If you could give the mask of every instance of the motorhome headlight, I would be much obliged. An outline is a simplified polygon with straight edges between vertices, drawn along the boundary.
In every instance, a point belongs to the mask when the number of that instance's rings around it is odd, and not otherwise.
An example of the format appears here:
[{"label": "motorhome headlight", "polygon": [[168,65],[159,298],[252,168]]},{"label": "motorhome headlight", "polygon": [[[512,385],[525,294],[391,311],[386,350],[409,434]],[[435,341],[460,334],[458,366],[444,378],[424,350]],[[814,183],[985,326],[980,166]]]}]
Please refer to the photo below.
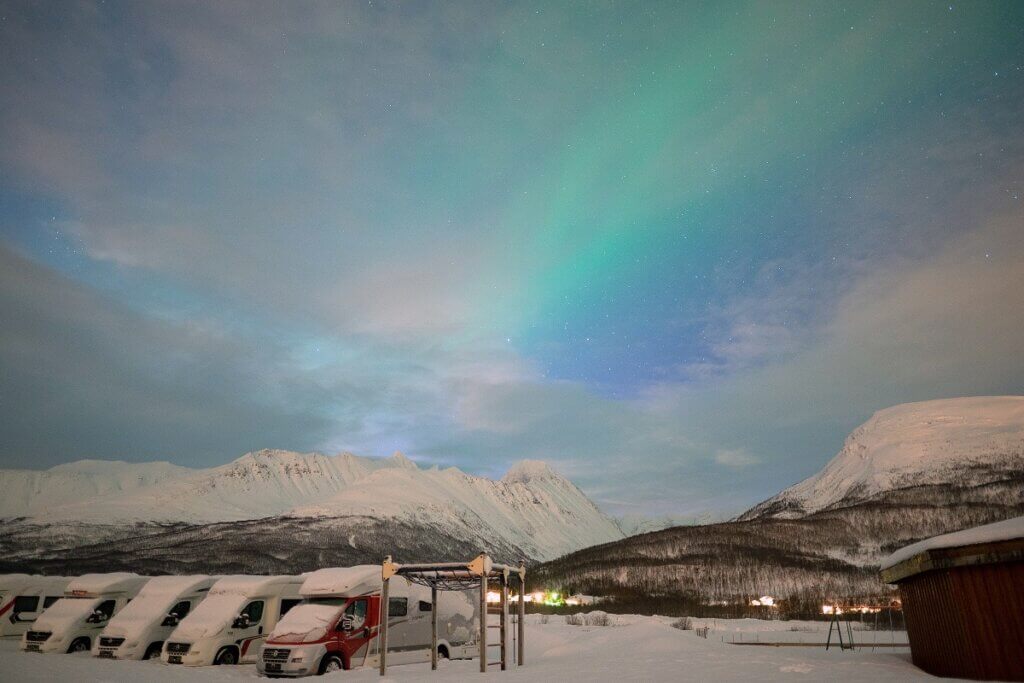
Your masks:
[{"label": "motorhome headlight", "polygon": [[294,648],[290,654],[290,662],[295,663],[302,663],[313,656],[310,648]]}]

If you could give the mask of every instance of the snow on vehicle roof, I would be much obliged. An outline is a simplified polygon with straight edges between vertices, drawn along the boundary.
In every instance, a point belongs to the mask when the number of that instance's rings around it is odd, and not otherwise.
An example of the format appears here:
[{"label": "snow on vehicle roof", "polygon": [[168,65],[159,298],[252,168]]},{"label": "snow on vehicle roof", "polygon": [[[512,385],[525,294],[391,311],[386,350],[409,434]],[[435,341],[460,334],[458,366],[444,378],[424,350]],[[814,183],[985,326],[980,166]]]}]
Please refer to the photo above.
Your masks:
[{"label": "snow on vehicle roof", "polygon": [[151,578],[140,591],[136,599],[142,599],[143,597],[160,596],[177,597],[184,594],[211,587],[215,579],[205,575],[192,575],[178,576],[160,576]]},{"label": "snow on vehicle roof", "polygon": [[7,591],[16,591],[28,594],[43,592],[51,592],[64,593],[71,577],[36,575],[7,575],[0,577],[0,592]]},{"label": "snow on vehicle roof", "polygon": [[245,604],[251,599],[263,596],[282,586],[289,584],[298,584],[302,577],[285,575],[269,576],[235,575],[222,577],[213,584],[207,597],[192,611],[185,618],[168,639],[192,642],[205,637],[214,635],[231,623]]},{"label": "snow on vehicle roof", "polygon": [[15,584],[19,585],[31,578],[31,575],[25,574],[4,574],[0,576],[0,590],[4,590],[8,586]]},{"label": "snow on vehicle roof", "polygon": [[323,637],[342,608],[340,605],[312,604],[308,603],[299,605],[291,609],[278,623],[273,630],[269,639],[290,642],[315,642]]},{"label": "snow on vehicle roof", "polygon": [[1024,516],[934,537],[907,546],[896,551],[882,562],[880,569],[888,569],[917,555],[927,551],[1024,538]]},{"label": "snow on vehicle roof", "polygon": [[277,587],[291,583],[300,583],[300,577],[285,575],[259,576],[250,575],[236,575],[222,577],[210,588],[210,595],[236,594],[245,596],[258,594],[267,592]]},{"label": "snow on vehicle roof", "polygon": [[103,633],[108,636],[128,636],[139,633],[146,628],[162,621],[178,601],[211,585],[215,579],[205,576],[162,576],[151,579],[135,598],[110,620]]},{"label": "snow on vehicle roof", "polygon": [[86,574],[73,579],[69,582],[65,593],[86,596],[98,596],[102,594],[122,592],[133,592],[139,590],[150,578],[131,573],[119,572],[121,573],[91,574]]},{"label": "snow on vehicle roof", "polygon": [[35,630],[52,632],[61,630],[89,616],[104,598],[96,597],[65,597],[58,600],[41,614],[32,626]]},{"label": "snow on vehicle roof", "polygon": [[344,596],[363,595],[381,590],[382,581],[381,577],[382,569],[380,565],[359,565],[351,567],[327,568],[314,571],[307,576],[300,589],[300,594],[305,597],[324,596]]},{"label": "snow on vehicle roof", "polygon": [[240,592],[215,593],[212,588],[209,595],[193,610],[185,617],[168,638],[169,641],[180,642],[194,642],[208,636],[212,636],[229,626],[238,615],[241,609],[249,602],[251,598]]}]

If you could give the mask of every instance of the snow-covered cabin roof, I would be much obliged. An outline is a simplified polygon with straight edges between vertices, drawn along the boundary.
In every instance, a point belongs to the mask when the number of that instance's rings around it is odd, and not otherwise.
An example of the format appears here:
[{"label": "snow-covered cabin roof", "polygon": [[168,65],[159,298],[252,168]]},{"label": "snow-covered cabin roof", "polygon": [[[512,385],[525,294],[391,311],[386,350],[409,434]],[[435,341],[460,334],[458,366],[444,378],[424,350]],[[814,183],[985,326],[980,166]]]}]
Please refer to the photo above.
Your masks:
[{"label": "snow-covered cabin roof", "polygon": [[68,577],[24,574],[8,574],[0,575],[0,593],[5,593],[27,595],[43,593],[63,593],[70,579]]},{"label": "snow-covered cabin roof", "polygon": [[369,594],[380,590],[382,583],[382,571],[380,565],[359,565],[351,567],[327,568],[314,571],[307,576],[300,589],[300,594],[305,597],[352,596]]},{"label": "snow-covered cabin roof", "polygon": [[137,598],[150,597],[163,597],[174,598],[207,589],[214,583],[215,579],[205,575],[188,575],[184,576],[160,576],[151,578],[139,592]]},{"label": "snow-covered cabin roof", "polygon": [[297,576],[283,575],[269,576],[236,575],[223,577],[214,584],[210,590],[209,595],[225,594],[246,595],[257,595],[269,592],[283,585],[301,583],[302,578]]},{"label": "snow-covered cabin roof", "polygon": [[18,573],[16,574],[4,574],[0,575],[0,590],[6,589],[8,586],[15,585],[20,585],[32,577],[31,575]]},{"label": "snow-covered cabin roof", "polygon": [[65,590],[65,594],[71,596],[94,597],[114,593],[134,593],[141,589],[150,578],[131,573],[119,572],[121,573],[91,574],[86,574],[71,580]]},{"label": "snow-covered cabin roof", "polygon": [[64,592],[72,577],[41,575],[20,575],[22,579],[20,584],[15,585],[13,580],[9,583],[6,581],[7,577],[0,577],[0,590],[15,589],[25,594],[40,593],[55,594]]},{"label": "snow-covered cabin roof", "polygon": [[[1024,541],[1024,516],[929,538],[907,546],[896,551],[883,561],[880,567],[884,580],[891,583],[907,576],[933,568],[925,559],[930,552],[987,544],[1018,540]],[[989,561],[998,561],[999,556],[992,556]],[[915,564],[902,568],[896,565]],[[979,562],[965,562],[975,564]]]}]

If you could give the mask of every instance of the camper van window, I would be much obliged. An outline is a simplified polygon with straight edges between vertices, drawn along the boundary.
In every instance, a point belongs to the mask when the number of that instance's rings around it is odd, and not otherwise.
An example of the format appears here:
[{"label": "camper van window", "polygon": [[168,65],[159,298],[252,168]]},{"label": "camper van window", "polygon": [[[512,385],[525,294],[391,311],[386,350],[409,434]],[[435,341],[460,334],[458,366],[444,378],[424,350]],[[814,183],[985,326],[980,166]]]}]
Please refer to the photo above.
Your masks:
[{"label": "camper van window", "polygon": [[44,609],[47,608],[61,598],[61,596],[47,596],[44,598],[43,607]]},{"label": "camper van window", "polygon": [[89,623],[98,623],[106,621],[112,616],[115,606],[115,600],[106,600],[99,604],[94,610],[92,614],[85,620]]},{"label": "camper van window", "polygon": [[281,601],[280,616],[283,616],[294,607],[302,602],[302,598],[298,599],[282,599]]},{"label": "camper van window", "polygon": [[250,625],[255,625],[259,624],[262,618],[264,607],[264,601],[255,601],[250,603],[249,603],[243,611],[243,614],[248,615]]},{"label": "camper van window", "polygon": [[430,602],[421,600],[419,603],[419,612],[429,612],[432,610],[432,606]]},{"label": "camper van window", "polygon": [[388,617],[399,617],[406,616],[408,612],[408,602],[406,598],[389,598],[389,604]]},{"label": "camper van window", "polygon": [[343,630],[356,631],[363,627],[365,623],[367,610],[367,600],[358,600],[349,604],[345,610],[343,618],[338,623],[337,630]]},{"label": "camper van window", "polygon": [[34,612],[38,609],[39,600],[39,596],[16,596],[12,610],[14,615],[15,614],[30,612]]}]

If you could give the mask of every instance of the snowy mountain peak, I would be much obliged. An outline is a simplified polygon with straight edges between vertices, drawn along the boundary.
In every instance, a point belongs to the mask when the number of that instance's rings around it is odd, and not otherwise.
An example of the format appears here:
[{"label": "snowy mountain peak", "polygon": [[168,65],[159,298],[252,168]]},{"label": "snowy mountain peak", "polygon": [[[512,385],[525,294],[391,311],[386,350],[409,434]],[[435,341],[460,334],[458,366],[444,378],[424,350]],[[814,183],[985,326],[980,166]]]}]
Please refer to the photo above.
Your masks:
[{"label": "snowy mountain peak", "polygon": [[417,465],[400,451],[396,451],[391,457],[390,460],[395,466],[400,468],[417,470],[419,469]]},{"label": "snowy mountain peak", "polygon": [[748,511],[739,519],[748,519],[761,516],[795,517],[825,509],[863,501],[888,491],[919,486],[951,484],[964,486],[982,483],[1024,470],[1024,397],[1002,396],[945,399],[899,405],[879,411],[848,436],[841,451],[817,474],[789,488]]},{"label": "snowy mountain peak", "polygon": [[521,460],[513,465],[502,478],[502,482],[510,484],[515,483],[528,483],[533,481],[554,480],[564,479],[559,475],[545,462],[536,460]]},{"label": "snowy mountain peak", "polygon": [[0,472],[0,517],[31,517],[38,523],[126,524],[180,522],[203,524],[281,517],[392,519],[421,528],[433,528],[450,537],[471,541],[478,547],[519,548],[530,558],[545,559],[588,545],[621,538],[621,531],[575,486],[538,461],[520,462],[500,481],[469,475],[455,469],[421,469],[401,452],[387,458],[363,458],[345,452],[336,456],[267,449],[249,452],[225,465],[202,470],[154,465],[152,472],[140,477],[134,470],[149,472],[144,465],[90,463],[81,467],[90,472]]}]

